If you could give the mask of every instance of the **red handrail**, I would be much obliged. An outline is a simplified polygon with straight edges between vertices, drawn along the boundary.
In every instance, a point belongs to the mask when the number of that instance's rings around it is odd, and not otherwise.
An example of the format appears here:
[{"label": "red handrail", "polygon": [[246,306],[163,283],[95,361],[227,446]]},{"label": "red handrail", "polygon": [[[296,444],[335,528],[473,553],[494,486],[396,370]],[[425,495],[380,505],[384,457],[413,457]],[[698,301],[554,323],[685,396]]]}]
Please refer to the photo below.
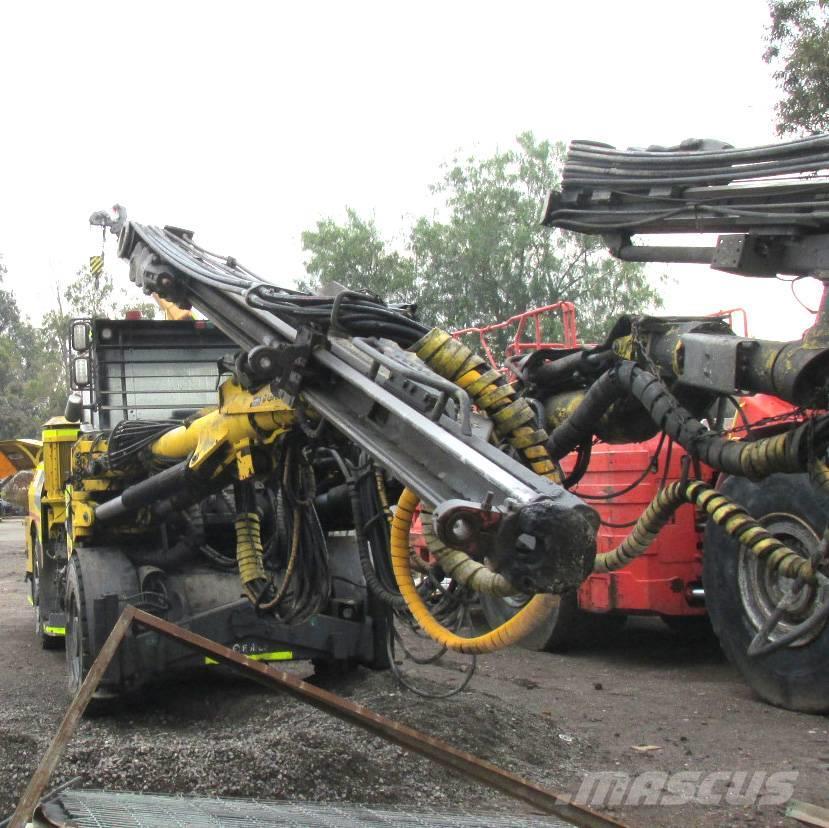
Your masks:
[{"label": "red handrail", "polygon": [[[562,301],[529,310],[512,316],[506,320],[479,327],[468,327],[453,332],[452,337],[457,338],[471,334],[478,334],[481,346],[493,368],[499,368],[488,341],[488,336],[491,332],[515,325],[516,331],[512,341],[505,349],[505,357],[513,356],[530,350],[565,348],[577,347],[578,342],[575,304],[568,301]],[[556,311],[560,312],[563,328],[563,342],[557,343],[542,342],[542,316]],[[533,321],[533,340],[524,339],[529,320]]]}]

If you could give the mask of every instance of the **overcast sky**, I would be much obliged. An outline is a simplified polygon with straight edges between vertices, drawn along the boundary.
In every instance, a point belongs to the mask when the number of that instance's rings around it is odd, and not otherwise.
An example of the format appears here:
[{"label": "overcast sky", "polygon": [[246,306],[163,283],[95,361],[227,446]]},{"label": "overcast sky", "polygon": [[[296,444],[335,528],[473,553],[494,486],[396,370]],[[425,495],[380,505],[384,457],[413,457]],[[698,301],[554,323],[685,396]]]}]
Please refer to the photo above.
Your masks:
[{"label": "overcast sky", "polygon": [[[0,248],[21,305],[36,319],[58,281],[66,281],[99,247],[100,234],[87,228],[88,213],[120,201],[138,221],[188,226],[207,247],[231,253],[271,280],[288,285],[303,274],[300,234],[324,216],[342,217],[346,203],[375,217],[383,232],[394,235],[429,204],[428,186],[458,148],[484,154],[509,146],[515,134],[528,129],[548,139],[591,138],[620,146],[673,143],[690,136],[718,137],[740,146],[773,141],[774,85],[761,55],[768,17],[766,0],[671,2],[409,2],[143,2],[137,3],[7,2],[0,7]],[[673,268],[664,310],[673,313],[701,313],[732,305],[747,305],[754,334],[777,338],[797,337],[812,318],[793,300],[788,284],[727,276],[688,266]],[[126,280],[110,242],[107,265]],[[816,289],[801,284],[797,292],[813,305]]]}]

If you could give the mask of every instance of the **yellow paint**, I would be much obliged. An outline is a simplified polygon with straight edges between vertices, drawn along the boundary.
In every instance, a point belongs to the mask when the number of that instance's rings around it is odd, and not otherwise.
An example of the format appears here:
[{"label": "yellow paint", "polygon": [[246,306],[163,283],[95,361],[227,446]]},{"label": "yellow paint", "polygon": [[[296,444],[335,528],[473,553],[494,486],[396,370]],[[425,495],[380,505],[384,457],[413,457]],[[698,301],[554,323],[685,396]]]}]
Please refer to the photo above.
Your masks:
[{"label": "yellow paint", "polygon": [[66,636],[66,631],[65,627],[47,626],[44,625],[43,630],[47,635],[58,636]]},{"label": "yellow paint", "polygon": [[57,428],[53,429],[44,429],[42,433],[43,439],[44,442],[59,441],[59,440],[68,439],[74,441],[77,437],[79,430],[78,428]]},{"label": "yellow paint", "polygon": [[220,388],[220,405],[218,409],[207,414],[186,425],[173,429],[160,437],[151,445],[151,451],[158,456],[174,458],[190,457],[190,468],[196,469],[220,451],[225,451],[244,441],[254,441],[260,445],[270,443],[294,423],[294,410],[272,394],[267,386],[252,393],[245,391],[229,379]]},{"label": "yellow paint", "polygon": [[[240,653],[250,659],[256,661],[264,661],[264,662],[293,660],[293,651],[276,651],[272,652],[250,654]],[[215,665],[221,662],[206,656],[203,662],[207,665]]]}]

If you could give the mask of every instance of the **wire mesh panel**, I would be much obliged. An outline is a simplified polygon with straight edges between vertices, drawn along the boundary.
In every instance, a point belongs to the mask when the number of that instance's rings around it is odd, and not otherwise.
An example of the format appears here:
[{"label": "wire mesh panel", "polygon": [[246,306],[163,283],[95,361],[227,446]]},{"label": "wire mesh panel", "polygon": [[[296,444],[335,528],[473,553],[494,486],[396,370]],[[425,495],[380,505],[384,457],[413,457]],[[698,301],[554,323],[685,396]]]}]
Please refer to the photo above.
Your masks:
[{"label": "wire mesh panel", "polygon": [[57,825],[63,819],[80,828],[208,828],[245,828],[249,826],[294,826],[305,828],[356,828],[360,826],[395,826],[401,828],[556,828],[567,824],[552,817],[442,812],[419,808],[415,812],[409,809],[358,805],[279,801],[258,801],[238,799],[183,797],[84,790],[63,791],[48,807],[47,814]]},{"label": "wire mesh panel", "polygon": [[236,345],[208,321],[104,320],[97,319],[92,324],[93,383],[87,390],[96,419],[95,426],[109,429],[123,419],[178,419],[207,405],[215,404],[219,374],[217,363],[220,358],[237,350]]}]

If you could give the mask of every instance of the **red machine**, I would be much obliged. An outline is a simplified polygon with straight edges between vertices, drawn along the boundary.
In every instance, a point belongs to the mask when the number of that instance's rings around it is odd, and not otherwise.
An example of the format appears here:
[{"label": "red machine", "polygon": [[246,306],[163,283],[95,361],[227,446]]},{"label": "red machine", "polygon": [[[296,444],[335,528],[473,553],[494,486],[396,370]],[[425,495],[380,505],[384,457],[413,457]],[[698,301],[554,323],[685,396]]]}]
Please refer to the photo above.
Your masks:
[{"label": "red machine", "polygon": [[[535,649],[559,649],[571,645],[589,633],[623,623],[626,614],[659,614],[671,628],[679,632],[698,630],[706,614],[702,579],[703,557],[703,525],[692,504],[681,506],[644,555],[616,572],[591,575],[574,595],[564,597],[559,611],[546,630],[530,636],[525,645]],[[682,449],[658,437],[645,442],[619,445],[595,443],[587,473],[572,490],[596,508],[603,522],[598,534],[598,552],[606,552],[618,546],[661,487],[683,477],[686,454]],[[489,338],[493,332],[514,328],[514,335],[503,350],[508,371],[511,359],[540,348],[569,348],[578,345],[575,306],[569,302],[561,302],[528,311],[492,325],[462,329],[453,334],[457,339],[474,333],[494,368],[498,364]],[[791,406],[772,397],[757,395],[740,399],[740,410],[731,412],[731,430],[740,435],[746,423],[778,422],[792,412]],[[523,605],[524,598],[492,599],[482,595],[482,607],[490,625],[497,625]],[[560,313],[563,343],[543,342],[544,318],[556,313]],[[711,315],[727,318],[733,327],[737,315],[747,336],[746,312],[738,307]],[[565,458],[564,471],[569,473],[575,461]],[[715,483],[714,474],[702,474]]]}]

